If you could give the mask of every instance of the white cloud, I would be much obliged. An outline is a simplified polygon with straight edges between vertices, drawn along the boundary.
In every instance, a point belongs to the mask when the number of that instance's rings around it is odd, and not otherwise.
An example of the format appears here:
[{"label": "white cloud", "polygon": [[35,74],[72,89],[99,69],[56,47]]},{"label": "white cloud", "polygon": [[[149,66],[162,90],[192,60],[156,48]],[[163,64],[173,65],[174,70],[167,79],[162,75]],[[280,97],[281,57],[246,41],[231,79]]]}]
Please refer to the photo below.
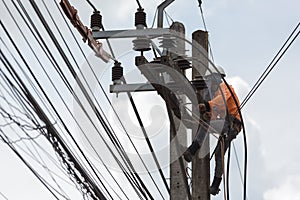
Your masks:
[{"label": "white cloud", "polygon": [[264,200],[283,200],[281,199],[290,200],[300,200],[300,190],[299,192],[300,184],[300,175],[296,176],[291,176],[286,179],[281,185],[274,187],[271,189],[267,190],[264,194]]},{"label": "white cloud", "polygon": [[231,84],[234,88],[234,89],[238,96],[241,102],[242,99],[241,98],[246,96],[250,89],[250,87],[248,83],[240,77],[238,76],[232,76],[234,77],[230,77],[227,79],[229,84]]}]

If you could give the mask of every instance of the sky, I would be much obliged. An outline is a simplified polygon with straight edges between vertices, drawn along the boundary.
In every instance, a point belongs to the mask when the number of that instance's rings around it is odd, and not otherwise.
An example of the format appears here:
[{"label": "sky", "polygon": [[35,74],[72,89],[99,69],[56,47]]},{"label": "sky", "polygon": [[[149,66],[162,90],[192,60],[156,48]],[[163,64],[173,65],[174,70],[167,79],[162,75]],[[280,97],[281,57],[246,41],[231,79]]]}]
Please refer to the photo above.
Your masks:
[{"label": "sky", "polygon": [[[245,121],[246,132],[248,143],[247,199],[264,200],[300,200],[299,188],[300,184],[299,134],[298,125],[299,111],[298,104],[300,100],[300,59],[299,55],[300,49],[300,42],[298,38],[279,62],[268,77],[242,110]],[[281,1],[235,0],[216,0],[214,1],[203,1],[202,7],[215,63],[222,66],[226,70],[228,82],[234,86],[241,101],[268,65],[300,20],[299,8],[300,2],[296,0]],[[0,156],[1,160],[0,169],[0,199],[53,199],[39,184],[29,171],[8,148],[5,144],[0,143]],[[112,1],[95,1],[95,5],[101,12],[106,30],[127,29],[133,29],[133,15],[137,7],[136,2],[132,0],[114,0]],[[189,39],[191,33],[198,29],[204,29],[197,1],[176,0],[166,10],[173,20],[183,22],[186,29],[186,34]],[[234,191],[231,199],[241,199],[242,187],[234,155],[232,157],[232,182],[231,187]],[[88,25],[92,10],[85,1],[70,1],[78,10],[82,21]],[[156,7],[162,1],[154,0],[149,1],[139,0],[147,13],[147,25],[151,26]],[[15,38],[21,37],[8,14],[5,10],[1,15],[1,21],[5,23]],[[243,142],[242,135],[239,135],[234,144],[241,164],[243,159]],[[95,59],[90,49],[82,41],[81,45],[86,52],[90,52],[89,59]],[[54,14],[57,13],[53,1],[47,0],[47,4]],[[125,54],[121,46],[116,52],[126,58],[133,54]],[[152,108],[147,108],[145,110],[158,109],[156,113],[161,111],[162,107],[154,104]],[[145,112],[143,117],[147,119],[156,118],[149,112]],[[15,40],[22,48],[26,49],[25,45],[20,38]],[[109,80],[104,79],[104,75],[99,79],[105,84],[109,84]],[[141,98],[138,106],[142,107],[145,99]],[[10,1],[4,0],[12,10],[13,6]],[[85,63],[83,58],[78,58],[83,67]],[[211,200],[223,199],[221,194]],[[149,94],[148,98],[154,98],[153,102],[160,102]],[[162,128],[154,131],[160,132],[166,130]],[[47,41],[50,48],[53,47],[50,41]],[[63,24],[58,24],[64,32]],[[161,128],[167,125],[162,121]],[[29,3],[24,3],[26,7],[30,7]],[[37,22],[37,26],[41,28],[41,24]],[[4,8],[3,0],[0,7]],[[112,46],[117,47],[117,41]],[[28,40],[34,40],[30,36]],[[22,19],[16,17],[17,21]],[[1,37],[5,33],[1,32]],[[28,53],[28,57],[33,56]]]}]

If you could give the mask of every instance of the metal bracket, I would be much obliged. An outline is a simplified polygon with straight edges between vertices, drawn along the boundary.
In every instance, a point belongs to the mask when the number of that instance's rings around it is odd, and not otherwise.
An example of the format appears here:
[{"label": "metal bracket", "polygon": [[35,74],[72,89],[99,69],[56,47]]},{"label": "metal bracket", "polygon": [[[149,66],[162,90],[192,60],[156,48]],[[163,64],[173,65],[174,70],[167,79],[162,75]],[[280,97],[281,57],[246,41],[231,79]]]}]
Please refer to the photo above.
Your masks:
[{"label": "metal bracket", "polygon": [[93,34],[94,39],[103,39],[122,38],[129,38],[140,37],[144,37],[146,36],[150,38],[153,37],[160,37],[163,35],[172,35],[176,32],[175,31],[165,28],[158,28],[156,29],[139,29],[121,30],[101,31],[94,31]]},{"label": "metal bracket", "polygon": [[113,93],[130,92],[137,92],[152,91],[156,91],[154,87],[149,83],[139,83],[137,84],[120,84],[110,85],[110,92]]}]

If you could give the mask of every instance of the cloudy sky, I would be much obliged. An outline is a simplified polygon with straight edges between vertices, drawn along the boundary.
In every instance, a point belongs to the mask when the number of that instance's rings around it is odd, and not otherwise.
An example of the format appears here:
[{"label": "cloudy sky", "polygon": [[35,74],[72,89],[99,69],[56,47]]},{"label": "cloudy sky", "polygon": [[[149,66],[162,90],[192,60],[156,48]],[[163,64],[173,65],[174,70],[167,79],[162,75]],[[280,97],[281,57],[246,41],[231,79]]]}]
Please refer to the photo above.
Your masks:
[{"label": "cloudy sky", "polygon": [[[294,200],[300,200],[300,162],[299,155],[300,147],[299,142],[300,138],[298,127],[299,122],[300,81],[299,77],[300,73],[300,42],[298,38],[258,90],[242,110],[244,116],[248,145],[248,187],[247,194],[248,200],[275,200],[279,199]],[[216,0],[214,1],[203,1],[202,5],[208,30],[215,63],[224,67],[229,81],[235,88],[241,101],[268,65],[300,20],[299,8],[300,2],[296,0],[279,1],[237,0]],[[50,195],[46,192],[28,170],[4,144],[0,142],[0,155],[1,159],[0,172],[0,199],[33,199],[33,193],[41,199],[52,199]],[[101,12],[106,30],[123,29],[130,29],[134,28],[132,19],[137,7],[135,0],[113,0],[111,1],[95,1],[95,5]],[[166,9],[173,20],[183,22],[186,28],[187,36],[197,29],[203,29],[203,26],[197,1],[177,0]],[[234,155],[232,156],[232,199],[241,199],[242,194],[239,174]],[[147,13],[147,24],[151,26],[157,5],[163,1],[153,0],[139,0]],[[79,11],[82,20],[85,24],[89,25],[89,17],[92,11],[85,1],[70,1]],[[1,20],[16,38],[20,36],[1,0]],[[235,142],[235,146],[241,165],[243,158],[243,141],[240,135]],[[56,13],[53,1],[46,0],[47,5]],[[4,1],[13,11],[13,6],[9,0]],[[90,51],[83,42],[82,47],[88,52]],[[221,195],[211,199],[223,199]],[[29,8],[29,3],[23,3]],[[1,29],[1,38],[4,33]],[[84,63],[83,57],[80,63]]]}]

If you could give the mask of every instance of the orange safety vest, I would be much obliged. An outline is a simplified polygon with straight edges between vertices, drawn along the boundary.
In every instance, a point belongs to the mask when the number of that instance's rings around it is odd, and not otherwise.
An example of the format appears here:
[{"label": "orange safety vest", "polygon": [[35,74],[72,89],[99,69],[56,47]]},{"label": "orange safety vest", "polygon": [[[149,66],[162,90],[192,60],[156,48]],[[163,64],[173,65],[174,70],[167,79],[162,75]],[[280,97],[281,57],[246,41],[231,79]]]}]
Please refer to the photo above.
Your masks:
[{"label": "orange safety vest", "polygon": [[[239,105],[240,107],[240,103],[238,98],[232,86],[230,84],[229,86],[232,92],[232,93],[229,90],[224,82],[222,82],[219,88],[214,95],[213,99],[212,99],[208,102],[210,106],[212,112],[212,116],[211,119],[224,118],[225,118],[226,114],[226,107],[225,103],[226,103],[228,108],[229,114],[233,117],[238,118],[236,119],[241,120],[238,110]],[[235,102],[234,97],[238,103],[238,107]],[[234,96],[235,97],[232,96],[233,93]]]}]

